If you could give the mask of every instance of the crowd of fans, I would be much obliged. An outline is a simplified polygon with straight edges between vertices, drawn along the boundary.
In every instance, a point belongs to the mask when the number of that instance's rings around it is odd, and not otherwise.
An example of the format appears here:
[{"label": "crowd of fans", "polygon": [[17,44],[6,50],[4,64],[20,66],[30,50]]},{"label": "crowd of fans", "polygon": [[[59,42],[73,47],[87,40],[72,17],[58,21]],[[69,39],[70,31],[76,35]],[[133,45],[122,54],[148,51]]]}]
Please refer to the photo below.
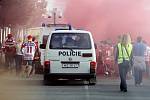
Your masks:
[{"label": "crowd of fans", "polygon": [[[106,40],[102,41],[100,41],[97,45],[98,49],[97,50],[97,63],[98,69],[97,69],[98,74],[101,74],[107,76],[111,76],[113,75],[118,76],[119,74],[118,65],[115,63],[116,53],[117,44],[118,42],[119,44],[122,40],[121,38],[123,37],[120,35],[119,34],[118,38],[117,43],[116,43],[114,43],[111,41]],[[150,63],[149,65],[150,61],[150,47],[146,42],[145,40],[140,41],[145,44],[144,45],[146,46],[145,52],[144,50],[144,54],[146,66],[145,74],[147,74],[144,76],[150,76]],[[135,41],[136,42],[131,41],[132,46],[133,45],[137,42]],[[129,73],[132,74],[133,74],[133,72]]]},{"label": "crowd of fans", "polygon": [[[15,69],[15,71],[17,76],[18,76],[22,75],[20,76],[30,77],[35,74],[35,69],[40,66],[40,54],[38,46],[38,42],[36,41],[35,37],[33,37],[30,35],[27,36],[27,41],[24,41],[24,42],[19,39],[16,40],[18,41],[15,41],[12,34],[8,34],[6,39],[5,40],[3,44],[1,42],[0,46],[1,50],[0,48],[1,63],[1,65],[3,60],[4,64],[3,66],[6,71],[10,72],[14,72]],[[3,58],[2,56],[4,55],[4,59],[1,58]]]},{"label": "crowd of fans", "polygon": [[[127,35],[122,35],[118,36],[118,40],[115,44],[110,41],[100,41],[100,42],[97,47],[97,73],[100,74],[107,76],[111,76],[116,75],[114,76],[119,76],[125,80],[123,75],[121,73],[123,69],[122,69],[121,65],[124,61],[124,59],[128,58],[129,58],[129,60],[131,55],[132,63],[132,67],[130,71],[133,77],[134,75],[135,79],[135,84],[137,85],[141,85],[142,83],[143,71],[144,71],[146,76],[150,77],[150,48],[148,44],[142,38],[141,36],[137,37],[137,41],[131,41],[130,35],[125,34]],[[5,68],[4,69],[10,72],[12,72],[15,68],[16,75],[18,76],[22,75],[26,77],[30,77],[34,75],[36,70],[36,67],[40,65],[40,57],[41,55],[38,46],[38,42],[35,37],[34,37],[30,35],[27,37],[27,41],[24,41],[24,42],[19,39],[18,38],[15,42],[12,34],[8,34],[8,35],[4,43],[0,43],[0,52],[1,64],[2,62],[2,56],[4,55]],[[134,64],[136,64],[136,59],[141,60],[145,63],[139,66],[146,66],[141,70],[140,71],[138,66]],[[129,44],[130,42],[131,47],[128,48]],[[126,45],[126,42],[128,46],[124,46],[122,45]],[[122,57],[122,59],[119,58]]]}]

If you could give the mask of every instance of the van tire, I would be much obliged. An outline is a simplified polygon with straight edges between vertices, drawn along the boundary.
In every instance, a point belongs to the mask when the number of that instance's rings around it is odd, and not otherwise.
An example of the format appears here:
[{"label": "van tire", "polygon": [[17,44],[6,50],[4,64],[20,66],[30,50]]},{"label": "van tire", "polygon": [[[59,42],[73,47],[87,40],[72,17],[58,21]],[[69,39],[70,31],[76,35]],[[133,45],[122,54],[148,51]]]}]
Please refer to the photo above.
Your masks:
[{"label": "van tire", "polygon": [[44,84],[45,85],[49,85],[49,83],[50,83],[48,78],[47,75],[44,75],[43,79],[44,78],[43,82]]},{"label": "van tire", "polygon": [[96,85],[96,77],[92,78],[90,78],[89,81],[89,85]]}]

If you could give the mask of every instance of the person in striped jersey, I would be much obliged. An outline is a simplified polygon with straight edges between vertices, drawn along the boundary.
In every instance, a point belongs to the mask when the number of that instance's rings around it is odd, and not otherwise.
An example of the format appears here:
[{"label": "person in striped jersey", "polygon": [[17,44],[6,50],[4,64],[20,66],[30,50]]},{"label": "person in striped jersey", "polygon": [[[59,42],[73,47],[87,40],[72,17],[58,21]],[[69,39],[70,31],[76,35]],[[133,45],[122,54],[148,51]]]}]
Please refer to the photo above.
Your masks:
[{"label": "person in striped jersey", "polygon": [[23,59],[24,57],[23,64],[23,72],[24,74],[27,73],[27,77],[30,77],[32,69],[32,65],[34,57],[35,52],[37,47],[36,48],[36,44],[32,41],[32,36],[30,35],[28,35],[27,38],[28,41],[24,42],[22,45],[21,51],[23,54]]}]

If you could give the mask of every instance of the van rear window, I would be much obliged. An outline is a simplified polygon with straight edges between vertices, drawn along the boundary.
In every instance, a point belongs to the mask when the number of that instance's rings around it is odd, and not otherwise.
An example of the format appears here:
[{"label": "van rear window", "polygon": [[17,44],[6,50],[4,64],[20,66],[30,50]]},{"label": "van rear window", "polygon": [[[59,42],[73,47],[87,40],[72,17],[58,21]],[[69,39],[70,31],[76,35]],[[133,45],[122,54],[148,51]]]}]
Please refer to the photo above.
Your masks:
[{"label": "van rear window", "polygon": [[89,34],[85,33],[53,33],[50,40],[50,44],[49,48],[52,49],[91,49],[91,42]]}]

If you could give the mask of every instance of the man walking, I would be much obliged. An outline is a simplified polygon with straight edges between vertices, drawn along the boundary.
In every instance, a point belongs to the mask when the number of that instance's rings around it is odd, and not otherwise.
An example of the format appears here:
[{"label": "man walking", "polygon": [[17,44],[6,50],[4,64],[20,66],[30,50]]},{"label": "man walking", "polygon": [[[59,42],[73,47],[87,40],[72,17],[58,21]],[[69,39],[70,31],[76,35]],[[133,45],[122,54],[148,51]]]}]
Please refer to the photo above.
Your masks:
[{"label": "man walking", "polygon": [[140,37],[137,37],[137,42],[134,44],[133,49],[133,65],[134,69],[135,83],[136,86],[144,84],[142,83],[142,79],[143,75],[142,75],[144,70],[146,69],[145,59],[145,55],[144,54],[146,50],[146,46],[142,41],[142,37],[138,36]]},{"label": "man walking", "polygon": [[5,69],[10,69],[12,71],[13,66],[14,62],[14,60],[16,52],[15,42],[13,38],[12,34],[8,34],[4,44],[4,48],[5,58],[5,64],[7,68]]},{"label": "man walking", "polygon": [[23,63],[24,67],[23,66],[25,72],[26,70],[27,72],[27,77],[30,77],[32,69],[32,67],[34,56],[36,49],[36,45],[32,40],[32,36],[30,35],[27,37],[28,41],[23,43],[22,46],[21,50],[23,54],[24,59]]}]

